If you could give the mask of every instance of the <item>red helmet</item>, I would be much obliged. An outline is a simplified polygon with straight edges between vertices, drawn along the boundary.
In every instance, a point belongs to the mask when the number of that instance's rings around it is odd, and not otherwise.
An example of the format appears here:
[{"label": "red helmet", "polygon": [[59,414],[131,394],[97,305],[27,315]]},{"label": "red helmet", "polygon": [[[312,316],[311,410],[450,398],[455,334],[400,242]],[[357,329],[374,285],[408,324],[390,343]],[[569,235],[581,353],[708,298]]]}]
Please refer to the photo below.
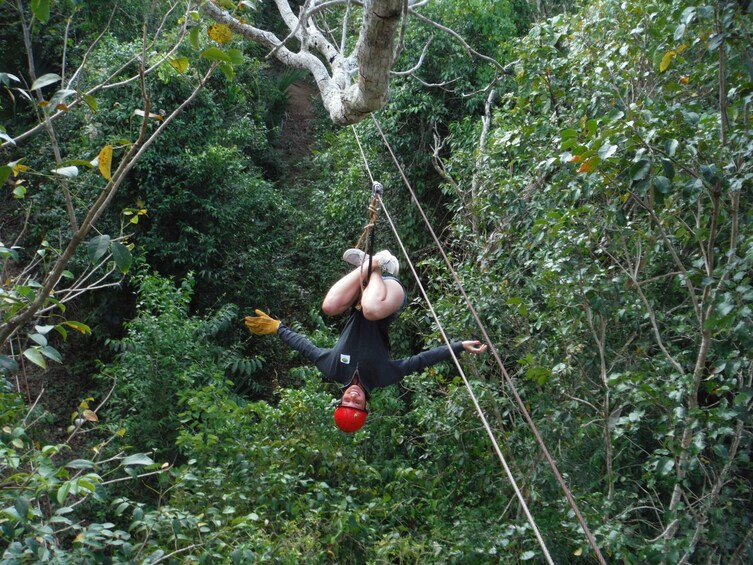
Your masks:
[{"label": "red helmet", "polygon": [[342,406],[338,406],[334,412],[334,420],[338,428],[347,433],[352,433],[360,429],[365,423],[368,413],[367,411],[356,408]]}]

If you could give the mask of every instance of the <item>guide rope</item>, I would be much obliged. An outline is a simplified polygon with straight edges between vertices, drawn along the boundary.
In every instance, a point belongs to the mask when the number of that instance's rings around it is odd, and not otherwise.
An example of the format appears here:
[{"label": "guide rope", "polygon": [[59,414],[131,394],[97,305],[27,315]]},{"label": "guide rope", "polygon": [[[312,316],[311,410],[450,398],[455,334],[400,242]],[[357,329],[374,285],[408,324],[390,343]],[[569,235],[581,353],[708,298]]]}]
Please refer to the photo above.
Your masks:
[{"label": "guide rope", "polygon": [[[531,417],[488,334],[486,328],[472,304],[459,278],[421,205],[411,184],[408,180],[377,119],[372,113],[372,118],[377,130],[435,243],[451,273],[456,284],[474,319],[491,351],[503,377],[510,390],[523,417],[532,432],[554,475],[600,564],[607,564],[571,493],[565,482],[538,429]],[[510,479],[527,517],[530,516],[528,509],[510,472],[483,413],[477,403],[471,387],[460,366],[453,352],[452,357],[473,400],[480,418]],[[449,346],[449,342],[418,277],[417,273],[409,258],[396,227],[380,199],[381,205],[404,255],[445,341]],[[551,557],[531,516],[529,520],[547,559],[551,562]],[[368,173],[373,183],[373,177],[354,125],[353,130]]]},{"label": "guide rope", "polygon": [[[502,452],[497,442],[493,432],[464,371],[452,347],[448,337],[421,282],[414,265],[410,259],[401,238],[380,194],[376,196],[409,267],[416,281],[422,296],[426,302],[430,312],[441,333],[443,339],[448,347],[454,363],[466,387],[480,419],[491,441],[495,451],[501,463],[525,514],[528,521],[537,539],[547,561],[550,565],[554,564],[547,547],[532,515]],[[355,128],[352,129],[358,143],[367,171],[371,175],[365,155],[361,146],[359,138]]]}]

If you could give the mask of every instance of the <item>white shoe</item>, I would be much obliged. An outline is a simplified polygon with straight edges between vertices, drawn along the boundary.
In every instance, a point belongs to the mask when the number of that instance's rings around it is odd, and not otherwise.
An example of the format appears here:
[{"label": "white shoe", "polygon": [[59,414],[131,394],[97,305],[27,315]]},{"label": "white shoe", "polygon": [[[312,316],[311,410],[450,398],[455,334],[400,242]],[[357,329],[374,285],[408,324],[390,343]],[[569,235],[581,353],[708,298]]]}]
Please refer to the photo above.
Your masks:
[{"label": "white shoe", "polygon": [[393,276],[397,276],[399,271],[399,264],[397,258],[393,255],[387,250],[382,250],[375,254],[374,258],[378,260],[382,271],[386,271],[388,273]]},{"label": "white shoe", "polygon": [[358,267],[368,261],[368,256],[362,250],[354,248],[346,250],[343,255],[342,258],[345,262],[353,266]]}]

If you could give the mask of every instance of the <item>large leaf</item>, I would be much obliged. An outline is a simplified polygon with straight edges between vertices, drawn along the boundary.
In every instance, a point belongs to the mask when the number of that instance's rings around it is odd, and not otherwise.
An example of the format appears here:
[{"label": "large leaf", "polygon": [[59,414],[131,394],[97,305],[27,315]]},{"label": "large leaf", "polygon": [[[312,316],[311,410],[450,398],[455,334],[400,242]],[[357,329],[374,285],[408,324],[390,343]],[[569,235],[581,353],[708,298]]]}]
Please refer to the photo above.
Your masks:
[{"label": "large leaf", "polygon": [[201,52],[201,57],[202,57],[212,61],[220,61],[230,63],[232,58],[222,50],[216,47],[210,47]]},{"label": "large leaf", "polygon": [[31,9],[33,14],[40,22],[45,23],[49,20],[50,14],[50,0],[31,0]]},{"label": "large leaf", "polygon": [[20,518],[22,522],[26,522],[30,506],[29,500],[25,496],[20,496],[14,500],[14,507]]},{"label": "large leaf", "polygon": [[16,76],[12,74],[3,72],[0,72],[0,83],[5,84],[3,85],[9,86],[11,80],[16,82],[20,82],[20,79]]},{"label": "large leaf", "polygon": [[12,358],[6,355],[0,355],[0,367],[10,372],[16,372],[18,369],[18,363]]},{"label": "large leaf", "polygon": [[121,465],[124,466],[137,465],[142,466],[151,465],[155,462],[147,455],[143,453],[139,453],[127,457],[122,460]]},{"label": "large leaf", "polygon": [[54,348],[48,345],[40,347],[40,352],[46,357],[57,362],[62,364],[63,360],[61,354]]},{"label": "large leaf", "polygon": [[87,105],[90,109],[92,112],[96,112],[98,108],[98,104],[96,100],[93,96],[87,94],[83,94],[82,97]]},{"label": "large leaf", "polygon": [[113,258],[119,270],[124,274],[128,272],[132,264],[132,256],[128,247],[119,242],[112,242],[112,252]]},{"label": "large leaf", "polygon": [[191,44],[195,49],[199,49],[200,45],[199,37],[200,31],[200,27],[193,27],[189,33],[189,40]]},{"label": "large leaf", "polygon": [[111,169],[113,148],[112,145],[107,145],[102,148],[97,158],[99,171],[106,180],[111,180]]},{"label": "large leaf", "polygon": [[23,355],[33,363],[41,368],[46,369],[47,365],[43,355],[41,353],[38,348],[29,348],[24,351]]},{"label": "large leaf", "polygon": [[36,90],[55,83],[61,80],[61,76],[57,74],[53,73],[48,73],[36,79],[31,86],[31,90]]},{"label": "large leaf", "polygon": [[230,57],[230,62],[235,65],[240,65],[244,61],[242,52],[239,49],[233,48],[226,50],[227,55]]},{"label": "large leaf", "polygon": [[91,239],[87,244],[87,252],[92,264],[103,257],[110,247],[110,237],[107,235],[99,235]]},{"label": "large leaf", "polygon": [[171,66],[179,73],[184,73],[188,70],[189,66],[189,61],[187,57],[175,57],[177,58],[172,58],[168,60]]}]

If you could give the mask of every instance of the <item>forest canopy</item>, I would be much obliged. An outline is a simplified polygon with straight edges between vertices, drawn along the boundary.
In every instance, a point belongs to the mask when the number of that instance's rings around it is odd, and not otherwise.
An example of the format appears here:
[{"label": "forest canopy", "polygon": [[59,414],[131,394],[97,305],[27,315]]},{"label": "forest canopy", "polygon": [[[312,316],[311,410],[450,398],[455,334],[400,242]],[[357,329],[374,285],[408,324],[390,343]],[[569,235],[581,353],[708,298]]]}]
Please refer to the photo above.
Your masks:
[{"label": "forest canopy", "polygon": [[[753,2],[570,2],[506,0],[333,2],[0,0],[0,547],[2,563],[520,563],[747,563],[753,561],[753,337],[753,130]],[[461,357],[464,379],[451,362],[433,366],[372,394],[368,424],[355,434],[343,434],[331,422],[339,388],[273,336],[250,336],[241,319],[260,307],[322,347],[333,345],[346,319],[322,315],[322,296],[347,267],[340,257],[364,231],[373,179],[381,182],[394,233],[382,215],[375,230],[376,247],[397,254],[410,302],[390,331],[393,357],[413,355],[451,339],[484,338],[500,356]],[[387,45],[374,45],[373,10],[388,5],[394,18]],[[475,398],[515,482],[510,480],[479,418]]]}]

